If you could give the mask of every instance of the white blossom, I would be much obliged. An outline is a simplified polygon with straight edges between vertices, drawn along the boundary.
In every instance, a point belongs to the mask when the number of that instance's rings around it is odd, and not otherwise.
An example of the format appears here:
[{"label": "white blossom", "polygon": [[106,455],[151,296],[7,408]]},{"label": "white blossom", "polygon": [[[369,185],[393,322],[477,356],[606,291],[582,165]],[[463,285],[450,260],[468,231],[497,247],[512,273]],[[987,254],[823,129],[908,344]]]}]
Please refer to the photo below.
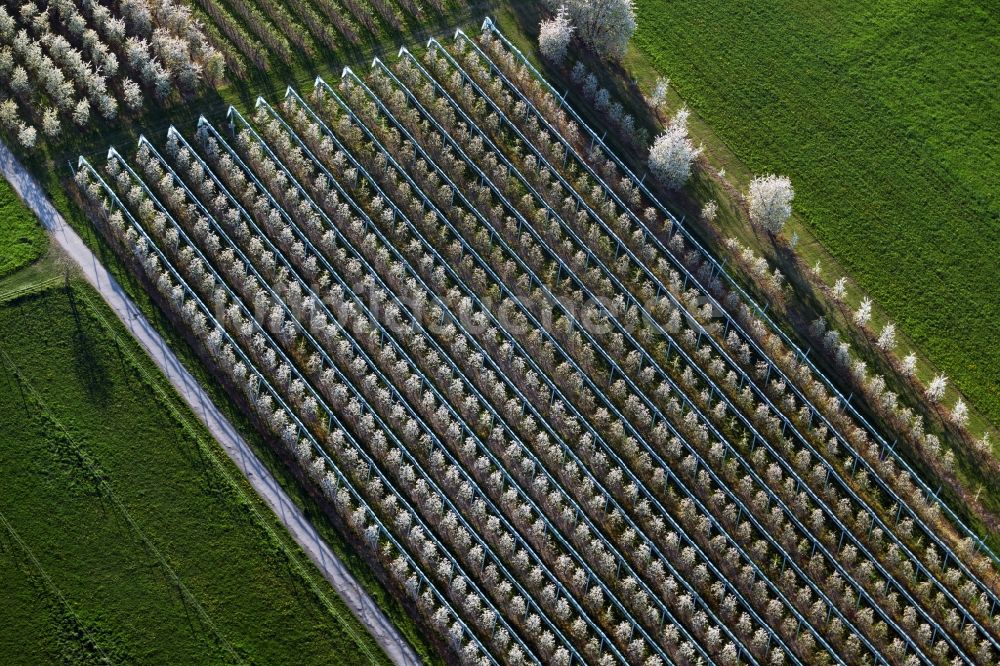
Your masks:
[{"label": "white blossom", "polygon": [[141,89],[138,83],[127,77],[122,83],[124,102],[126,107],[132,111],[136,111],[141,107],[143,100]]},{"label": "white blossom", "polygon": [[0,101],[0,127],[9,130],[16,126],[18,118],[18,108],[16,102],[11,99]]},{"label": "white blossom", "polygon": [[968,424],[969,418],[968,407],[962,398],[958,398],[950,415],[951,420],[954,424],[960,427],[964,427]]},{"label": "white blossom", "polygon": [[882,329],[876,342],[876,346],[882,351],[886,352],[890,352],[894,349],[896,341],[895,336],[895,325],[891,323],[887,323]]},{"label": "white blossom", "polygon": [[551,63],[559,65],[565,61],[568,48],[574,28],[569,19],[569,15],[566,6],[562,5],[553,19],[543,20],[540,25],[539,46],[542,56]]},{"label": "white blossom", "polygon": [[857,325],[863,327],[870,321],[872,313],[872,301],[868,297],[864,297],[861,302],[858,309],[854,312],[854,320]]},{"label": "white blossom", "polygon": [[577,28],[578,34],[583,41],[600,56],[609,60],[620,60],[624,55],[629,41],[636,28],[636,16],[633,0],[569,0],[567,6],[571,20]]},{"label": "white blossom", "polygon": [[73,121],[79,126],[84,126],[89,122],[90,114],[90,105],[88,99],[81,99],[76,105],[73,112]]},{"label": "white blossom", "polygon": [[16,23],[4,7],[0,6],[0,37],[5,42],[11,40],[16,28]]},{"label": "white blossom", "polygon": [[20,95],[24,95],[28,93],[31,85],[27,70],[21,65],[15,66],[9,82],[11,89],[16,93]]},{"label": "white blossom", "polygon": [[938,374],[932,379],[925,392],[926,397],[932,404],[936,404],[943,398],[948,382],[948,377],[942,374]]},{"label": "white blossom", "polygon": [[658,77],[653,91],[650,98],[650,103],[655,107],[659,107],[665,103],[667,92],[669,88],[669,79],[665,77]]},{"label": "white blossom", "polygon": [[974,443],[976,448],[982,455],[990,454],[992,451],[992,443],[990,437],[990,433],[987,431],[983,433],[981,438]]},{"label": "white blossom", "polygon": [[718,213],[718,206],[715,200],[711,200],[704,204],[701,210],[701,219],[708,224],[710,224],[715,221]]},{"label": "white blossom", "polygon": [[832,294],[835,300],[842,301],[846,295],[846,278],[841,276],[835,283],[832,289]]},{"label": "white blossom", "polygon": [[61,127],[57,110],[53,108],[47,108],[43,114],[42,125],[42,130],[45,136],[52,138],[58,136],[61,130]]},{"label": "white blossom", "polygon": [[32,126],[22,122],[20,125],[18,133],[18,141],[24,148],[29,149],[33,148],[35,146],[37,139],[37,131]]},{"label": "white blossom", "polygon": [[649,152],[649,167],[652,174],[660,183],[671,189],[678,189],[690,178],[692,164],[702,151],[701,147],[696,148],[688,136],[687,123],[689,112],[686,107],[679,110],[669,123],[666,130],[657,137]]},{"label": "white blossom", "polygon": [[748,196],[751,221],[761,226],[773,234],[779,234],[792,212],[791,203],[794,196],[794,191],[788,177],[771,174],[764,176],[756,177],[750,184]]}]

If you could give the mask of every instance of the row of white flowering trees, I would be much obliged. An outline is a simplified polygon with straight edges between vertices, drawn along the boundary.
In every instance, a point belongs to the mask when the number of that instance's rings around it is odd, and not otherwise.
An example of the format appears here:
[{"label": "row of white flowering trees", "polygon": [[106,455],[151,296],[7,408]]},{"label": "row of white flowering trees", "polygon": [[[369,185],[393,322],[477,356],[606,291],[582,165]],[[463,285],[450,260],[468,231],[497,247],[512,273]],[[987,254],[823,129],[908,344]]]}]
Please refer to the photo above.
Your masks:
[{"label": "row of white flowering trees", "polygon": [[197,0],[197,4],[213,23],[226,47],[225,52],[227,61],[241,79],[248,74],[248,66],[266,71],[276,67],[284,67],[300,57],[316,58],[321,48],[339,52],[347,47],[356,47],[404,30],[409,26],[434,20],[448,12],[466,8],[465,0]]},{"label": "row of white flowering trees", "polygon": [[38,138],[36,127],[49,139],[60,135],[66,122],[78,127],[88,126],[94,114],[107,121],[114,121],[123,110],[132,114],[143,108],[147,95],[161,103],[176,94],[192,94],[203,81],[218,83],[224,75],[224,58],[208,42],[187,7],[168,1],[125,0],[105,6],[93,1],[57,0],[39,5],[34,2],[18,3],[15,9],[0,7],[0,127],[16,136],[23,148],[32,149]]},{"label": "row of white flowering trees", "polygon": [[112,153],[106,182],[88,168],[80,180],[95,207],[105,207],[106,231],[130,257],[134,254],[164,302],[249,405],[268,405],[257,412],[329,498],[331,512],[450,648],[466,659],[508,663],[781,664],[848,663],[933,664],[986,662],[997,656],[996,583],[989,564],[959,541],[891,462],[882,458],[811,376],[735,298],[713,301],[720,281],[678,234],[665,247],[643,230],[663,220],[558,105],[496,40],[475,41],[460,34],[455,43],[375,64],[363,77],[347,70],[336,86],[319,81],[308,102],[291,90],[277,109],[260,100],[252,120],[230,109],[228,131],[203,120],[190,144],[172,129],[162,153],[144,139],[131,167]]},{"label": "row of white flowering trees", "polygon": [[[508,117],[512,117],[516,119],[519,113],[516,104],[514,104],[512,109],[508,109]],[[482,124],[485,126],[489,126],[492,124],[488,121]],[[544,188],[540,185],[539,189],[544,192]],[[587,234],[592,233],[593,229],[587,231]],[[567,260],[570,252],[568,249],[567,254]],[[648,313],[643,312],[644,315],[648,316]],[[581,229],[581,235],[583,235],[583,231]],[[595,290],[600,287],[595,286]],[[544,139],[543,141],[540,143],[544,143]],[[562,157],[561,155],[556,157]],[[554,212],[553,210],[549,212]],[[557,246],[558,248],[558,243]]]},{"label": "row of white flowering trees", "polygon": [[[626,145],[648,155],[646,165],[653,181],[667,190],[679,190],[689,181],[703,148],[694,145],[687,127],[688,109],[684,106],[666,121],[666,128],[650,143],[645,128],[636,128],[635,120],[587,68],[578,60],[569,72],[569,77],[590,109],[599,115]],[[943,449],[937,436],[924,432],[924,420],[910,408],[898,402],[898,394],[886,389],[886,376],[868,374],[865,364],[855,359],[837,332],[826,331],[826,318],[816,322],[814,337],[822,342],[820,348],[849,374],[853,388],[864,395],[883,420],[909,440],[912,447],[936,474],[949,480],[960,498],[971,499],[960,485],[954,483],[955,452],[950,449]],[[912,353],[903,357],[895,357],[895,326],[890,323],[881,332],[868,329],[872,307],[871,299],[863,298],[853,319],[862,337],[868,339],[886,358],[887,363],[904,385],[911,385],[935,411],[944,396],[948,381],[946,376],[937,373],[925,386],[916,376],[916,356]],[[791,215],[794,190],[789,177],[770,174],[753,178],[743,198],[751,225],[779,237]],[[579,5],[571,12],[570,5],[549,2],[554,14],[540,22],[539,52],[550,65],[565,66],[577,30],[572,18],[579,13]],[[976,441],[968,429],[969,409],[960,396],[942,415],[946,426],[954,429],[960,440],[971,444],[970,457],[992,476],[1000,477],[1000,465],[992,453],[989,432]],[[781,301],[785,299],[784,278],[778,269],[771,270],[763,259],[731,237],[726,242],[747,274],[758,279],[757,285],[767,297]],[[628,3],[609,0],[588,5],[590,11],[602,11],[619,22],[620,39],[627,42],[634,25],[634,16],[598,7]],[[835,305],[843,307],[846,295],[846,278],[840,278],[831,288],[822,282],[818,265],[806,274],[830,297]],[[669,82],[660,78],[648,102],[655,111],[663,106]],[[709,201],[702,210],[701,221],[711,226],[719,209],[716,201]],[[601,54],[600,48],[582,38],[583,43]],[[789,243],[794,247],[798,236],[793,233]]]},{"label": "row of white flowering trees", "polygon": [[[608,89],[599,87],[598,78],[580,61],[576,61],[570,72],[570,81],[579,86],[582,97],[611,127],[624,143],[642,152],[648,150],[648,171],[657,183],[669,190],[679,189],[687,183],[702,149],[695,146],[689,135],[687,124],[689,113],[686,107],[682,108],[667,122],[664,130],[647,147],[648,135],[645,128],[637,128],[634,117],[626,112],[622,104],[612,98]],[[543,18],[539,27],[539,50],[546,61],[555,66],[565,65],[575,34],[581,43],[603,59],[620,60],[637,25],[633,0],[604,0],[559,2],[548,0],[546,4],[555,14],[549,18]],[[792,188],[788,177],[769,175],[755,178],[746,194],[751,221],[773,234],[779,234],[791,213]],[[651,101],[654,107],[659,107],[666,97],[667,81],[660,79]]]},{"label": "row of white flowering trees", "polygon": [[[610,156],[613,160],[613,156],[604,149],[590,157],[596,157],[595,162],[596,168],[603,170],[609,181],[613,183],[617,182],[617,178],[614,177],[613,170],[607,168],[612,166],[611,161],[602,159]],[[522,69],[513,73],[514,77],[521,81],[525,85],[525,89],[530,92],[537,91],[541,94],[541,89],[531,78],[527,71]],[[550,105],[554,110],[555,104],[552,103],[559,101],[546,93],[542,93],[539,97],[538,104],[544,108],[546,104]],[[620,193],[624,199],[628,199],[631,191],[626,180],[620,190]],[[862,438],[860,443],[862,451],[871,447],[872,443],[868,443]],[[632,181],[633,185],[638,184],[639,188],[644,187],[636,181]],[[552,115],[558,120],[559,112]],[[709,286],[712,287],[712,282],[711,278],[708,282]],[[778,340],[776,336],[773,341],[777,344]],[[718,283],[715,287],[720,287],[723,283]],[[878,437],[877,433],[873,433],[877,441]],[[755,326],[750,326],[751,330],[759,325]],[[781,359],[780,353],[777,359]],[[507,61],[512,64],[513,60]],[[705,269],[710,267],[706,264]],[[622,166],[618,162],[618,167]],[[905,497],[905,492],[901,494]],[[857,433],[863,435],[866,433]],[[503,57],[500,61],[503,62]],[[780,347],[775,348],[780,350]],[[926,492],[926,485],[924,487]]]}]

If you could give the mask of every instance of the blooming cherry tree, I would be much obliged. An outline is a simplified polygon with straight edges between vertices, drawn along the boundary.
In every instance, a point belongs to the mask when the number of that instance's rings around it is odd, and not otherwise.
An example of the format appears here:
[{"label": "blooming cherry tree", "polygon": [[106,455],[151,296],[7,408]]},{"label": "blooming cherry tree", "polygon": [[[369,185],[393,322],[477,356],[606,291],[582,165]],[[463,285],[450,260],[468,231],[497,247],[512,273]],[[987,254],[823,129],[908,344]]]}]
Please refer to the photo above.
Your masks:
[{"label": "blooming cherry tree", "polygon": [[863,327],[867,325],[871,318],[872,312],[872,302],[870,298],[864,297],[854,315],[854,320],[857,325]]},{"label": "blooming cherry tree", "polygon": [[37,139],[37,132],[34,127],[26,123],[22,122],[19,124],[18,137],[19,143],[25,148],[30,150],[35,146]]},{"label": "blooming cherry tree", "polygon": [[18,119],[18,108],[16,102],[11,99],[0,101],[0,128],[9,130],[17,126]]},{"label": "blooming cherry tree", "polygon": [[846,296],[846,278],[840,277],[835,283],[832,289],[832,294],[835,300],[842,301]]},{"label": "blooming cherry tree", "polygon": [[54,137],[58,136],[61,130],[61,127],[58,115],[58,111],[54,108],[48,108],[43,112],[42,128],[43,133],[48,137]]},{"label": "blooming cherry tree", "polygon": [[701,210],[701,217],[704,222],[711,224],[717,218],[718,210],[718,205],[714,199],[705,203]]},{"label": "blooming cherry tree", "polygon": [[90,105],[88,99],[80,99],[74,108],[73,115],[73,120],[77,125],[82,126],[86,125],[89,121],[90,115]]},{"label": "blooming cherry tree", "polygon": [[951,419],[954,424],[960,427],[965,427],[968,423],[969,419],[969,415],[967,406],[963,399],[959,398],[956,402],[950,416]]},{"label": "blooming cherry tree", "polygon": [[633,0],[570,0],[567,4],[571,20],[577,26],[579,37],[600,56],[609,60],[619,60],[624,56],[627,45],[636,28],[636,16]]},{"label": "blooming cherry tree", "polygon": [[794,191],[788,177],[771,174],[755,178],[750,185],[748,195],[751,222],[758,224],[774,235],[780,233],[784,225],[792,213],[791,202],[794,196]]},{"label": "blooming cherry tree", "polygon": [[933,404],[940,402],[944,395],[948,382],[948,377],[942,374],[937,374],[932,380],[928,386],[925,394],[928,400]]},{"label": "blooming cherry tree", "polygon": [[895,346],[896,340],[895,325],[891,323],[887,323],[882,329],[876,342],[876,346],[883,352],[891,352]]},{"label": "blooming cherry tree", "polygon": [[669,78],[663,77],[658,77],[652,94],[650,98],[650,102],[653,106],[658,108],[665,103],[667,92],[669,88]]},{"label": "blooming cherry tree", "polygon": [[671,189],[681,188],[690,177],[692,164],[702,151],[702,147],[695,147],[688,135],[687,126],[688,111],[686,107],[679,110],[670,122],[666,130],[657,137],[650,150],[649,159],[649,169],[658,182]]},{"label": "blooming cherry tree", "polygon": [[124,103],[129,109],[134,111],[139,109],[142,105],[143,99],[141,88],[138,83],[127,77],[122,84]]},{"label": "blooming cherry tree", "polygon": [[569,15],[566,6],[562,5],[553,19],[543,20],[540,25],[539,46],[542,56],[551,63],[558,65],[562,64],[565,60],[568,48],[574,28],[569,19]]}]

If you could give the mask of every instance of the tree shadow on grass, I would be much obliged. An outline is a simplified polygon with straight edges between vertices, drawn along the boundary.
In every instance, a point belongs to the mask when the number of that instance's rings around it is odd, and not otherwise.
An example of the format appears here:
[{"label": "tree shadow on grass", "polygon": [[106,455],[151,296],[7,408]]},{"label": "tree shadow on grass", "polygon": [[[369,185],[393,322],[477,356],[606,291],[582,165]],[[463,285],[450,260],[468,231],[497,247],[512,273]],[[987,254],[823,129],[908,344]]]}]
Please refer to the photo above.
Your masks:
[{"label": "tree shadow on grass", "polygon": [[100,354],[98,342],[83,320],[81,309],[83,304],[78,302],[71,286],[67,280],[65,291],[70,312],[74,320],[75,330],[71,343],[74,362],[73,366],[90,399],[100,405],[106,405],[110,398],[110,375]]}]

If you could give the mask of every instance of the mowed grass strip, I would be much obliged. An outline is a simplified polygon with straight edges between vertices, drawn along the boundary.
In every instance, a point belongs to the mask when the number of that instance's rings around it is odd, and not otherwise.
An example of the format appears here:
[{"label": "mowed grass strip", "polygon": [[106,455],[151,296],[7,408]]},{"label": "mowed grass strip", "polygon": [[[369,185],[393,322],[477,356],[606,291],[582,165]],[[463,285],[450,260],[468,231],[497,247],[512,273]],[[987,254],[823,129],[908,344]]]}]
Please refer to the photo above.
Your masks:
[{"label": "mowed grass strip", "polygon": [[30,212],[7,181],[0,176],[0,277],[6,276],[38,259],[47,249],[48,239],[34,215]]},{"label": "mowed grass strip", "polygon": [[0,487],[0,510],[38,562],[33,561],[8,530],[0,526],[0,567],[13,592],[0,607],[0,660],[4,663],[97,663],[102,651],[117,663],[373,663],[389,663],[367,633],[356,623],[349,632],[343,621],[355,621],[331,589],[316,597],[318,572],[310,568],[311,583],[288,558],[304,556],[262,524],[260,515],[231,481],[235,467],[224,474],[195,438],[208,436],[185,429],[133,364],[128,351],[118,347],[89,308],[96,295],[81,299],[60,287],[0,306],[0,342],[18,370],[0,370],[0,440],[6,481]]},{"label": "mowed grass strip", "polygon": [[1000,131],[1000,17],[990,3],[964,0],[956,3],[892,0],[873,4],[839,0],[819,4],[802,0],[750,3],[638,0],[639,26],[634,42],[728,146],[752,171],[788,173],[796,189],[795,208],[821,241],[861,285],[994,424],[1000,423],[1000,354],[996,326],[1000,318],[997,278],[1000,273],[1000,155],[997,138]]}]

